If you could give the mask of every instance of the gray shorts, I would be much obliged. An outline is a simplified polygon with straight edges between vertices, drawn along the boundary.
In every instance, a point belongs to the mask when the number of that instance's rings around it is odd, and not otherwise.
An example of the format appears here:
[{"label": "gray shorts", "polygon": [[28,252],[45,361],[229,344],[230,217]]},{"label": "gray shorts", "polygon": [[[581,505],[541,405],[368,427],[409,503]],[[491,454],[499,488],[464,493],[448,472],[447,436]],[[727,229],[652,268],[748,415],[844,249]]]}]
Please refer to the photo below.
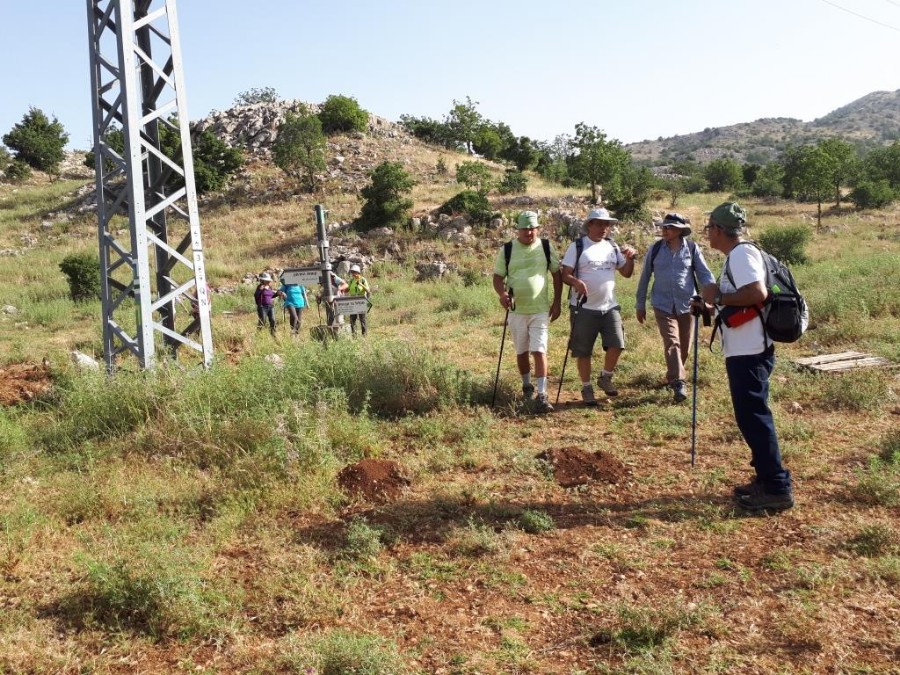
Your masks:
[{"label": "gray shorts", "polygon": [[624,331],[621,318],[620,308],[617,306],[605,312],[581,308],[576,315],[570,308],[571,352],[573,357],[588,357],[592,355],[595,342],[599,333],[604,352],[611,347],[625,349]]}]

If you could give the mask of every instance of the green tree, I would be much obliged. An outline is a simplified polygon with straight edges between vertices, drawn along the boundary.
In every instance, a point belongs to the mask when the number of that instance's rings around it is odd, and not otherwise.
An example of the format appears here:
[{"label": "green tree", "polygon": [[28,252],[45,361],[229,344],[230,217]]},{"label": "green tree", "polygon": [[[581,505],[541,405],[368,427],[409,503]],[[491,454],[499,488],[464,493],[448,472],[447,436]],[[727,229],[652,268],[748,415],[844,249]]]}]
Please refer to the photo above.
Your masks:
[{"label": "green tree", "polygon": [[273,103],[279,101],[280,97],[275,89],[271,87],[263,87],[261,88],[254,88],[241,92],[234,100],[234,105],[239,106],[252,105],[262,103]]},{"label": "green tree", "polygon": [[877,148],[871,151],[865,158],[863,162],[863,172],[869,181],[877,182],[883,180],[887,181],[891,188],[895,190],[900,189],[900,141],[896,141],[889,146]]},{"label": "green tree", "polygon": [[784,172],[784,168],[779,162],[770,162],[759,169],[754,180],[750,186],[751,192],[754,196],[766,198],[776,197],[782,194],[784,189],[783,182]]},{"label": "green tree", "polygon": [[496,129],[488,125],[484,125],[477,131],[474,143],[474,149],[477,153],[490,160],[496,160],[503,147],[503,141]]},{"label": "green tree", "polygon": [[403,197],[414,188],[415,182],[399,162],[386,161],[378,165],[370,174],[371,183],[362,189],[361,194],[365,201],[360,216],[355,223],[356,230],[367,231],[377,227],[401,224],[407,222],[413,201]]},{"label": "green tree", "polygon": [[859,172],[859,158],[855,147],[849,143],[839,138],[829,138],[819,142],[818,147],[824,154],[827,164],[836,206],[840,207],[842,186],[852,183]]},{"label": "green tree", "polygon": [[598,188],[612,182],[615,178],[630,161],[630,157],[618,140],[607,140],[606,134],[597,127],[588,125],[584,123],[577,123],[575,129],[576,133],[572,145],[576,152],[572,168],[576,176],[590,184],[592,202],[596,203],[598,199]]},{"label": "green tree", "polygon": [[486,195],[494,185],[494,178],[489,168],[485,165],[479,162],[473,161],[465,161],[458,165],[456,171],[456,178],[457,182]]},{"label": "green tree", "polygon": [[316,173],[325,170],[326,139],[322,129],[322,124],[319,118],[308,113],[294,114],[289,112],[279,127],[276,139],[272,146],[273,160],[276,165],[291,177],[299,179],[304,177],[307,188],[311,191],[316,190]]},{"label": "green tree", "polygon": [[192,148],[196,190],[199,195],[220,190],[225,186],[230,176],[244,165],[244,157],[239,149],[230,147],[210,130],[206,129],[198,134],[195,133],[192,139]]},{"label": "green tree", "polygon": [[719,158],[707,164],[704,170],[704,176],[707,182],[709,191],[714,192],[719,192],[726,191],[731,192],[735,191],[741,187],[743,183],[743,174],[741,166],[738,162],[730,158]]},{"label": "green tree", "polygon": [[9,148],[14,151],[16,159],[23,161],[33,168],[46,172],[52,175],[58,175],[60,163],[64,160],[64,149],[69,137],[61,123],[54,117],[52,121],[39,109],[32,107],[23,117],[21,122],[16,124],[11,131],[3,136],[2,141]]},{"label": "green tree", "polygon": [[888,205],[897,199],[897,192],[890,185],[886,179],[874,180],[865,179],[858,182],[848,197],[858,209],[863,209],[882,208]]},{"label": "green tree", "polygon": [[93,253],[70,254],[61,261],[59,268],[66,275],[72,300],[76,302],[81,302],[99,299],[101,290],[100,277],[100,264],[97,255]]},{"label": "green tree", "polygon": [[568,179],[569,171],[568,162],[572,154],[572,137],[567,134],[556,135],[552,142],[538,144],[539,157],[536,169],[539,174],[546,179],[561,183]]},{"label": "green tree", "polygon": [[790,187],[792,197],[803,200],[815,201],[817,205],[817,227],[821,228],[821,206],[824,199],[828,199],[833,193],[833,182],[832,161],[820,146],[808,146],[792,147],[785,156],[785,184]]},{"label": "green tree", "polygon": [[369,113],[361,107],[355,98],[341,95],[330,95],[322,105],[318,114],[321,124],[322,130],[327,134],[357,131],[365,132],[368,126]]},{"label": "green tree", "polygon": [[646,167],[638,167],[630,162],[625,162],[611,182],[606,192],[606,202],[619,218],[638,220],[648,216],[645,205],[651,194],[654,184],[652,172]]},{"label": "green tree", "polygon": [[447,124],[431,118],[425,117],[418,118],[410,115],[400,115],[400,124],[410,133],[422,141],[450,148],[455,147],[455,143],[452,139],[452,133]]},{"label": "green tree", "polygon": [[471,154],[474,150],[474,144],[476,140],[478,131],[483,124],[483,118],[476,108],[478,103],[467,96],[465,103],[453,99],[453,107],[447,117],[446,122],[451,134],[453,141],[463,145],[466,151]]},{"label": "green tree", "polygon": [[513,163],[518,170],[522,171],[534,169],[540,157],[540,150],[527,136],[522,136],[514,139],[512,143],[507,147],[501,155],[503,158]]}]

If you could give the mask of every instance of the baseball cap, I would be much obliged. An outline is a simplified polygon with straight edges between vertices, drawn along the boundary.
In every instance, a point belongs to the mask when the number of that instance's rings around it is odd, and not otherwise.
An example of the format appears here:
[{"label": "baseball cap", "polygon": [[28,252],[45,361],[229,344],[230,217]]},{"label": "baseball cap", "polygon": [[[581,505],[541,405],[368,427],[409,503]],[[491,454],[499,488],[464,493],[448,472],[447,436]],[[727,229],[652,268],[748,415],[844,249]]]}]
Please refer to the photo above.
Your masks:
[{"label": "baseball cap", "polygon": [[734,202],[725,202],[716,207],[709,215],[710,222],[720,227],[729,234],[739,234],[747,222],[746,212],[741,206]]}]

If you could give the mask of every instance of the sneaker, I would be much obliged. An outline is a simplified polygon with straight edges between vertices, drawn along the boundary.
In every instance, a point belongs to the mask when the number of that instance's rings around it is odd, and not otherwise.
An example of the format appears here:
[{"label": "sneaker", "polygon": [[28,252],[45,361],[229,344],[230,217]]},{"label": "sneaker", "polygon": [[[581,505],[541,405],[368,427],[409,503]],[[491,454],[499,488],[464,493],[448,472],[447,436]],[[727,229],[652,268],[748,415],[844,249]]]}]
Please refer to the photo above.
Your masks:
[{"label": "sneaker", "polygon": [[522,391],[524,397],[526,401],[531,400],[534,396],[535,391],[535,387],[531,384],[523,384]]},{"label": "sneaker", "polygon": [[676,380],[672,385],[674,393],[674,403],[681,403],[687,399],[686,385],[683,380]]},{"label": "sneaker", "polygon": [[597,379],[597,383],[600,389],[608,396],[613,397],[618,395],[618,390],[614,386],[612,382],[612,375],[601,374]]},{"label": "sneaker", "polygon": [[598,404],[595,397],[593,387],[589,385],[582,388],[581,393],[584,404],[589,407],[596,407]]},{"label": "sneaker", "polygon": [[549,401],[547,394],[538,394],[535,400],[534,408],[534,412],[543,414],[553,412],[554,408]]},{"label": "sneaker", "polygon": [[746,484],[735,486],[732,492],[737,499],[737,497],[752,495],[761,490],[761,483],[755,478]]},{"label": "sneaker", "polygon": [[794,500],[792,491],[776,494],[768,493],[758,490],[754,493],[749,495],[744,495],[737,497],[736,503],[739,508],[752,512],[769,511],[780,511],[792,508],[794,505]]}]

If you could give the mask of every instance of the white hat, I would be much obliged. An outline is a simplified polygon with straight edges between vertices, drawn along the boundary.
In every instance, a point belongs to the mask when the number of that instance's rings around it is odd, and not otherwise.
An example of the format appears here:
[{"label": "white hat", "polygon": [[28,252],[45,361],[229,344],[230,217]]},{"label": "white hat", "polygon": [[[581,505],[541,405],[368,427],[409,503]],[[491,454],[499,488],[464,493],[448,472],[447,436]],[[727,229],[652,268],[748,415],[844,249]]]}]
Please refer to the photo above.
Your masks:
[{"label": "white hat", "polygon": [[350,266],[349,271],[352,273],[357,272],[361,272],[361,268],[358,264],[354,264]]},{"label": "white hat", "polygon": [[603,208],[592,209],[585,220],[585,224],[593,220],[597,220],[611,222],[618,222],[618,219],[612,217],[607,209]]},{"label": "white hat", "polygon": [[270,274],[266,272],[260,274],[258,278],[260,282],[267,281],[272,281],[272,278]]}]

